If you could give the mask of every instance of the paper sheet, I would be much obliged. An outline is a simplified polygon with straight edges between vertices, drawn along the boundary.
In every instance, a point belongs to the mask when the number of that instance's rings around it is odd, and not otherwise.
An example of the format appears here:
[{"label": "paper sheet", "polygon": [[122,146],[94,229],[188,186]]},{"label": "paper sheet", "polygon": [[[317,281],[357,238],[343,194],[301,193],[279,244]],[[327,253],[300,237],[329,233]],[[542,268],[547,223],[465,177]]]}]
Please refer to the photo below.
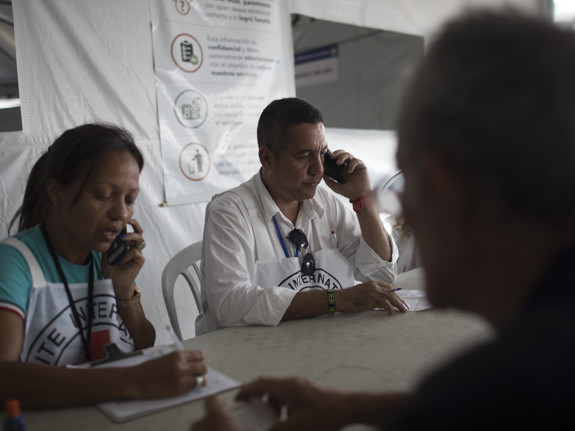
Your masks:
[{"label": "paper sheet", "polygon": [[[117,422],[121,422],[189,402],[203,398],[228,390],[239,387],[241,383],[224,375],[210,368],[205,376],[207,382],[206,386],[196,388],[186,394],[176,397],[148,400],[138,400],[107,402],[99,404],[98,408],[113,420]],[[169,353],[173,351],[169,346],[159,346],[158,347],[146,350],[143,355],[135,356],[117,361],[104,364],[100,367],[113,367],[134,366]]]},{"label": "paper sheet", "polygon": [[419,290],[399,290],[394,292],[405,301],[410,307],[410,311],[419,311],[427,309],[432,308],[432,305],[428,302],[425,291]]}]

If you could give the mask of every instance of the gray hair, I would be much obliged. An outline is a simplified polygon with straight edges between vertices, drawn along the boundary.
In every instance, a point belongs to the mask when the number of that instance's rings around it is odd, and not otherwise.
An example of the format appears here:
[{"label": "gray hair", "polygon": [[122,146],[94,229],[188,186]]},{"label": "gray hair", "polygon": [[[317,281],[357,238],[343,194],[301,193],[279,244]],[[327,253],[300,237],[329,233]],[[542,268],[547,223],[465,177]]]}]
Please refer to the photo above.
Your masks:
[{"label": "gray hair", "polygon": [[489,201],[501,217],[518,216],[537,222],[569,222],[575,218],[575,34],[555,28],[552,23],[510,11],[501,12],[475,11],[453,21],[444,28],[411,79],[400,111],[398,128],[399,138],[398,157],[408,159],[422,149],[435,154],[458,176],[475,202]]}]

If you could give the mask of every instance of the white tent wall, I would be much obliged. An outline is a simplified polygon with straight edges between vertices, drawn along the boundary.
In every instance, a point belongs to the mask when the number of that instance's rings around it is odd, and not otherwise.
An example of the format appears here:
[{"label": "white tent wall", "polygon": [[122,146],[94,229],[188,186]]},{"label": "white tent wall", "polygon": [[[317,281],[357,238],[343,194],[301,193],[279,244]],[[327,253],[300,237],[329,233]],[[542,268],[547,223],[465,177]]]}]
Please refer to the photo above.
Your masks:
[{"label": "white tent wall", "polygon": [[449,18],[467,8],[478,6],[498,7],[509,6],[528,11],[535,12],[539,10],[540,0],[360,0],[290,0],[292,13],[297,13],[319,19],[415,35],[421,35],[427,39]]},{"label": "white tent wall", "polygon": [[[158,128],[151,31],[150,0],[52,0],[48,1],[14,0],[13,5],[23,132],[0,133],[0,237],[8,236],[8,223],[21,202],[26,178],[33,164],[55,137],[68,128],[87,122],[104,121],[121,125],[133,133],[146,161],[140,182],[141,190],[134,216],[143,224],[148,245],[144,252],[147,262],[137,279],[143,291],[143,307],[158,332],[157,343],[170,342],[163,329],[168,320],[161,293],[160,278],[164,265],[178,250],[202,238],[205,203],[163,207],[163,171]],[[407,33],[428,35],[447,18],[469,4],[502,4],[502,1],[412,0],[285,0],[289,11],[323,19]],[[371,156],[369,163],[383,166],[388,173],[393,169],[393,136],[385,132],[332,130],[327,132],[336,146],[350,148],[360,156],[367,155],[375,139],[381,139],[388,143],[380,158]],[[181,287],[176,299],[185,315],[182,329],[186,337],[193,336],[196,311],[191,296]],[[536,0],[512,2],[534,11]],[[352,135],[354,140],[348,142],[346,135]]]}]

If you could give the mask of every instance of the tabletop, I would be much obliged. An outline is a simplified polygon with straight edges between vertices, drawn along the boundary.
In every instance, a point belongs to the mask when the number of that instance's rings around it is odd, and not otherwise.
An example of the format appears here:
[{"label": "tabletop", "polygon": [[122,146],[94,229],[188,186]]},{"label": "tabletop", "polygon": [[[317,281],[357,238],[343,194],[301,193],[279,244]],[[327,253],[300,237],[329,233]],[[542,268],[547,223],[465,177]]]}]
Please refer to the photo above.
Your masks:
[{"label": "tabletop", "polygon": [[[373,311],[350,315],[338,313],[332,316],[327,315],[316,318],[285,322],[275,327],[254,326],[223,329],[184,341],[185,348],[202,350],[210,367],[235,379],[246,383],[260,376],[301,376],[318,383],[339,389],[381,392],[386,391],[409,391],[426,374],[463,350],[489,337],[490,331],[486,324],[476,317],[456,311],[432,309],[391,315],[384,311]],[[24,412],[28,429],[40,431],[73,429],[94,430],[189,430],[192,422],[203,416],[203,401],[196,401],[116,425],[95,407],[88,407]],[[415,270],[398,276],[395,286],[404,289],[422,289],[422,270]],[[221,396],[230,403],[236,391],[229,391]],[[348,429],[367,429],[357,426]]]}]

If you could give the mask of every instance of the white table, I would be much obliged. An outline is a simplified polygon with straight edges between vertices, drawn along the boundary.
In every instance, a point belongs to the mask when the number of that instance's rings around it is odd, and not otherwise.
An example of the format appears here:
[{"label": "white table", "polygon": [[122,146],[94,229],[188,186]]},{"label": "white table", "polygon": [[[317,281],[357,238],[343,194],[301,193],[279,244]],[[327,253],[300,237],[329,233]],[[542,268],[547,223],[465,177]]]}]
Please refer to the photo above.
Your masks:
[{"label": "white table", "polygon": [[[184,341],[186,349],[199,349],[203,351],[210,367],[243,382],[248,382],[259,376],[302,376],[320,383],[345,390],[394,391],[411,389],[424,374],[462,349],[489,336],[490,332],[486,324],[474,317],[453,311],[426,310],[391,316],[381,310],[352,315],[342,314],[282,323],[276,327],[254,327],[228,328]],[[191,422],[203,416],[203,404],[201,400],[120,424],[115,424],[94,407],[24,412],[28,429],[37,431],[74,429],[89,430],[189,430]],[[414,270],[399,276],[396,285],[406,289],[420,289],[422,282],[422,271]],[[235,390],[222,395],[225,399],[232,400]],[[358,426],[348,429],[366,429]]]}]

